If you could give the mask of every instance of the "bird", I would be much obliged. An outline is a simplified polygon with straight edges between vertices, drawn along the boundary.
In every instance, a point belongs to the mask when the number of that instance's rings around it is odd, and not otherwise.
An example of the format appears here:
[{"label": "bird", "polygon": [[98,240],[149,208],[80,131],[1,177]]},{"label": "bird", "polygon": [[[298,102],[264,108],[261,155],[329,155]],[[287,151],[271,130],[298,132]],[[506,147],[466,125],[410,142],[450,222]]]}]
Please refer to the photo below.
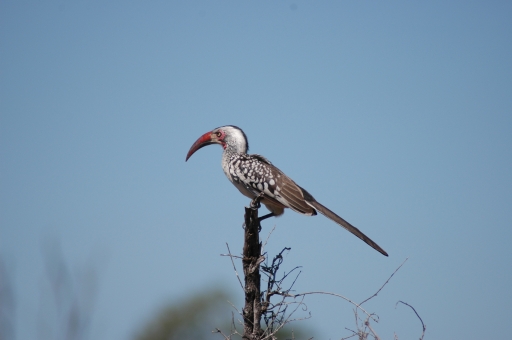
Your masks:
[{"label": "bird", "polygon": [[314,216],[319,212],[356,236],[383,255],[388,256],[387,252],[357,228],[320,203],[307,191],[301,187],[264,157],[258,154],[247,154],[249,147],[248,139],[244,131],[235,125],[225,125],[205,133],[194,142],[187,154],[186,161],[197,151],[206,146],[214,144],[220,144],[224,150],[222,157],[222,168],[229,181],[244,195],[252,199],[259,197],[270,213],[259,218],[260,221],[269,217],[282,215],[286,208],[307,216]]}]

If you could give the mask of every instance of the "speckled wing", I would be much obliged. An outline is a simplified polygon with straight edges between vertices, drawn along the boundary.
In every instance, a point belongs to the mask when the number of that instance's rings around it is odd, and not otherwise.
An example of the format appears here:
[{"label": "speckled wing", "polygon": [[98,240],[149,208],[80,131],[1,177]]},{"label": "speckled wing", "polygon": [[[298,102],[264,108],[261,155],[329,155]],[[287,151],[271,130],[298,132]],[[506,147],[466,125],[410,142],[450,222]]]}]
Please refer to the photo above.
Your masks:
[{"label": "speckled wing", "polygon": [[230,173],[234,181],[243,183],[246,189],[252,192],[256,197],[259,193],[263,192],[268,200],[289,208],[299,213],[307,215],[316,215],[316,211],[309,205],[305,201],[302,189],[292,180],[265,158],[259,155],[245,155],[230,163]]},{"label": "speckled wing", "polygon": [[316,215],[316,211],[306,202],[303,189],[300,187],[291,179],[283,173],[276,167],[272,166],[272,171],[276,180],[275,188],[274,192],[276,200],[293,210],[302,214],[309,215],[309,216]]}]

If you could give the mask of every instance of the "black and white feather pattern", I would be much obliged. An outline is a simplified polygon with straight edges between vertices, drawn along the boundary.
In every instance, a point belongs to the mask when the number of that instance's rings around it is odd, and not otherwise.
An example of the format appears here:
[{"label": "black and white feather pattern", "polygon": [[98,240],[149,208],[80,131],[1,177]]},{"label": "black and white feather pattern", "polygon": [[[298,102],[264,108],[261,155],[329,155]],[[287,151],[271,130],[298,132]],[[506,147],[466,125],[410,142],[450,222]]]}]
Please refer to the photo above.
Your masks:
[{"label": "black and white feather pattern", "polygon": [[247,191],[252,193],[252,198],[258,196],[262,191],[265,197],[271,202],[282,205],[302,214],[311,215],[316,215],[315,211],[311,206],[306,203],[302,189],[292,180],[276,167],[270,163],[267,159],[259,155],[235,154],[230,157],[228,164],[228,169],[231,180],[237,187],[244,186]]}]

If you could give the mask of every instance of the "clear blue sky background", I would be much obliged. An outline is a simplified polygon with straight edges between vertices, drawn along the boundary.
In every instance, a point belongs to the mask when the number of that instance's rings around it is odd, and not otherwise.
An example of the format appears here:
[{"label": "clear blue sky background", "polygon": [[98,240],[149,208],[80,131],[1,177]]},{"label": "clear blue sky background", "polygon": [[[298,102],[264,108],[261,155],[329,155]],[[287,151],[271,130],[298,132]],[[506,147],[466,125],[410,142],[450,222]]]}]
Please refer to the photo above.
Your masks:
[{"label": "clear blue sky background", "polygon": [[[48,239],[60,244],[65,261],[74,272],[91,265],[98,273],[91,331],[94,339],[129,339],[163,304],[188,297],[212,282],[232,292],[237,306],[242,305],[242,294],[225,253],[227,241],[233,252],[241,253],[243,206],[249,203],[225,178],[220,166],[221,149],[217,146],[202,149],[185,164],[185,154],[199,135],[221,125],[234,124],[246,130],[253,152],[263,154],[327,206],[368,234],[391,255],[388,259],[322,216],[304,217],[291,212],[263,224],[263,236],[276,224],[268,249],[272,255],[289,245],[284,269],[303,266],[296,291],[330,290],[360,302],[375,292],[406,256],[410,259],[368,308],[382,317],[375,330],[384,338],[418,338],[422,327],[410,309],[394,305],[400,299],[414,306],[427,324],[427,339],[502,339],[510,336],[512,309],[512,5],[510,1],[325,1],[321,2],[245,1],[86,1],[0,1],[0,253],[15,290],[15,339],[33,339],[40,336],[45,284],[44,249]],[[350,334],[343,327],[354,328],[351,304],[325,296],[309,296],[306,301],[313,317],[303,325],[314,328],[316,339],[335,339]]]}]

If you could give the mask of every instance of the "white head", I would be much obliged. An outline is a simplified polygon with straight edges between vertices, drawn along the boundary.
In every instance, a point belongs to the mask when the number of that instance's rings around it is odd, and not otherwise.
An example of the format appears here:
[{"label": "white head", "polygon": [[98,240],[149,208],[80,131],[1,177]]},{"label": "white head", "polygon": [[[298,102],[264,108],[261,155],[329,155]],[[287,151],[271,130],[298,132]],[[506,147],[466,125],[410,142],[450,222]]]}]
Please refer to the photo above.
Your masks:
[{"label": "white head", "polygon": [[233,153],[247,153],[249,147],[246,135],[240,128],[231,125],[227,125],[215,129],[204,134],[193,144],[188,153],[186,159],[187,161],[191,156],[191,155],[201,148],[211,144],[220,144],[226,152]]}]

